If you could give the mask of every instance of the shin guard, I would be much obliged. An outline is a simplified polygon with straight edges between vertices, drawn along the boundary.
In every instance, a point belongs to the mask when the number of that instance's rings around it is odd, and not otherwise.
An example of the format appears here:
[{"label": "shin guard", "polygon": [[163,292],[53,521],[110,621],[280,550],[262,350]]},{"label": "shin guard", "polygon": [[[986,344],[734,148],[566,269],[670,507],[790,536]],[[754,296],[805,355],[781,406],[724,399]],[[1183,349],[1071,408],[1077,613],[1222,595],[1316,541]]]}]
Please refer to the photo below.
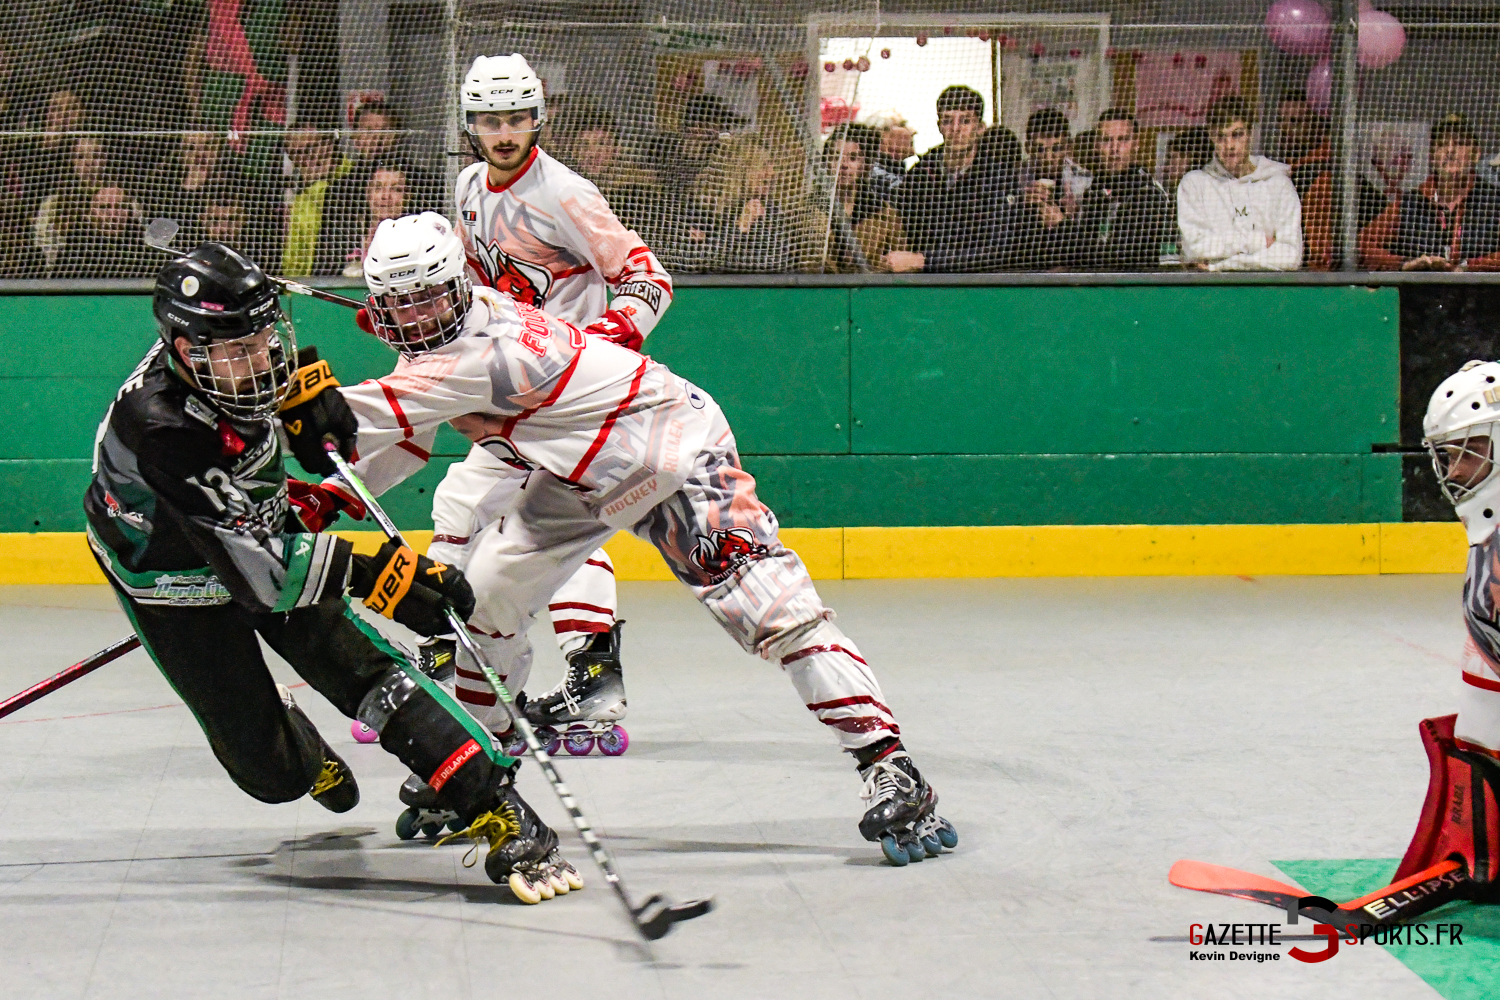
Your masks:
[{"label": "shin guard", "polygon": [[364,700],[359,717],[379,730],[381,747],[396,756],[416,775],[433,788],[442,807],[458,813],[466,823],[493,805],[497,789],[507,785],[518,762],[494,749],[488,733],[429,678],[413,668],[396,670]]},{"label": "shin guard", "polygon": [[1395,877],[1397,882],[1452,857],[1463,862],[1470,880],[1485,899],[1500,887],[1500,806],[1496,801],[1500,781],[1500,762],[1492,754],[1454,740],[1454,715],[1423,720],[1419,726],[1430,767],[1430,781],[1419,824]]}]

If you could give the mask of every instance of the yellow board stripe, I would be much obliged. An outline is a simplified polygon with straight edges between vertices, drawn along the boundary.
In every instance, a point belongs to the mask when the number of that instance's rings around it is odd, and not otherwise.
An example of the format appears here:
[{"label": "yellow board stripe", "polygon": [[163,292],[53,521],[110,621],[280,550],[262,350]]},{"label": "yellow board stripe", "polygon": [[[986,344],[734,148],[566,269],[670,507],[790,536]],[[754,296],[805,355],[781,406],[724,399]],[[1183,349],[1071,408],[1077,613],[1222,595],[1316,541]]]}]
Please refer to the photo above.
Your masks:
[{"label": "yellow board stripe", "polygon": [[[783,528],[782,541],[801,556],[815,579],[1199,575],[1318,575],[1428,573],[1463,573],[1468,544],[1458,523],[1372,523],[1351,525],[1045,526]],[[105,582],[89,551],[83,533],[0,533],[0,584],[87,584]],[[614,563],[617,579],[633,581],[674,579],[660,556],[650,545],[622,532],[605,546]],[[335,532],[355,543],[355,551],[373,555],[384,539],[378,532]],[[410,531],[405,538],[417,552],[425,553],[433,535],[431,531]]]}]

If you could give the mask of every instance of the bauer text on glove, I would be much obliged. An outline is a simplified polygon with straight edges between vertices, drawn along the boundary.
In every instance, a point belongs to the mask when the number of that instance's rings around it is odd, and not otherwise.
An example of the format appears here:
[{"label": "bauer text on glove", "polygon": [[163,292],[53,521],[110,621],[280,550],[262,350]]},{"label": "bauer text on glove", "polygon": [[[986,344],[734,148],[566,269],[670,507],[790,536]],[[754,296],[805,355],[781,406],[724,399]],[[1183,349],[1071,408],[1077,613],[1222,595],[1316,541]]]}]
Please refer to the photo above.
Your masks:
[{"label": "bauer text on glove", "polygon": [[347,460],[354,457],[358,422],[343,397],[336,389],[339,385],[327,362],[318,360],[316,348],[309,347],[299,352],[299,367],[279,414],[295,457],[304,468],[319,475],[331,475],[337,470],[323,449],[325,442],[332,441]]},{"label": "bauer text on glove", "polygon": [[387,541],[374,556],[355,555],[351,569],[349,589],[350,596],[361,598],[366,606],[422,635],[435,635],[452,631],[443,609],[450,604],[460,619],[465,620],[474,612],[475,598],[468,582],[456,568],[419,556],[410,548]]}]

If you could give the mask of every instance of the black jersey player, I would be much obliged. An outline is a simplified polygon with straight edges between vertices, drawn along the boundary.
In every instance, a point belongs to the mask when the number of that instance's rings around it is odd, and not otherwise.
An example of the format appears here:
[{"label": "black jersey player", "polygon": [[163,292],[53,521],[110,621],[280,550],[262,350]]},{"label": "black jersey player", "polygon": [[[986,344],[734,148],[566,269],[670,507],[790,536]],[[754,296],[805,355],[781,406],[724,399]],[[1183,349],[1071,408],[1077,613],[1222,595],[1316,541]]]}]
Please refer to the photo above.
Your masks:
[{"label": "black jersey player", "polygon": [[286,802],[308,794],[335,813],[352,809],[360,797],[353,774],[268,672],[257,634],[335,707],[380,733],[381,745],[430,784],[475,838],[489,841],[485,871],[529,903],[583,885],[557,851],[557,838],[512,787],[517,762],[494,748],[485,730],[349,607],[348,595],[423,635],[447,630],[444,602],[467,618],[475,602],[463,574],[389,543],[374,557],[355,555],[349,541],[308,530],[298,511],[322,507],[306,519],[320,529],[341,501],[300,483],[301,501],[290,500],[280,432],[285,431],[295,452],[314,471],[329,459],[319,449],[325,437],[352,455],[357,423],[337,392],[325,362],[295,370],[296,345],[275,286],[257,266],[222,244],[209,243],[166,265],[157,276],[153,305],[160,337],[118,392],[101,426],[85,505],[90,546],[147,651],[198,720],[216,757],[239,787],[262,802]]}]

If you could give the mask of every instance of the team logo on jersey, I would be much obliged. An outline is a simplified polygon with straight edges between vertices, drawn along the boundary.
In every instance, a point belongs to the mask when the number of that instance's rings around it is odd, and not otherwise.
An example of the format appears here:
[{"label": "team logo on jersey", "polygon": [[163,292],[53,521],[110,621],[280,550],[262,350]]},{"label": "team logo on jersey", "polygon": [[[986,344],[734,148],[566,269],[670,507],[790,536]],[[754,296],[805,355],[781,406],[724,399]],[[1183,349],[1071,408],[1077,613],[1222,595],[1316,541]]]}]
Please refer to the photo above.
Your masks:
[{"label": "team logo on jersey", "polygon": [[470,225],[476,225],[478,219],[477,212],[469,210],[464,210],[462,213],[462,217],[465,224]]},{"label": "team logo on jersey", "polygon": [[707,538],[700,538],[690,556],[691,561],[708,575],[711,583],[718,583],[729,576],[742,565],[766,557],[770,551],[767,546],[757,542],[749,529],[740,527],[725,529],[712,529]]},{"label": "team logo on jersey", "polygon": [[478,261],[485,275],[487,284],[517,301],[539,308],[544,305],[553,283],[552,273],[544,267],[518,259],[506,253],[496,244],[477,243]]},{"label": "team logo on jersey", "polygon": [[120,502],[109,491],[105,491],[104,499],[108,514],[112,518],[118,518],[138,529],[144,528],[146,523],[145,516],[138,512],[126,510]]}]

